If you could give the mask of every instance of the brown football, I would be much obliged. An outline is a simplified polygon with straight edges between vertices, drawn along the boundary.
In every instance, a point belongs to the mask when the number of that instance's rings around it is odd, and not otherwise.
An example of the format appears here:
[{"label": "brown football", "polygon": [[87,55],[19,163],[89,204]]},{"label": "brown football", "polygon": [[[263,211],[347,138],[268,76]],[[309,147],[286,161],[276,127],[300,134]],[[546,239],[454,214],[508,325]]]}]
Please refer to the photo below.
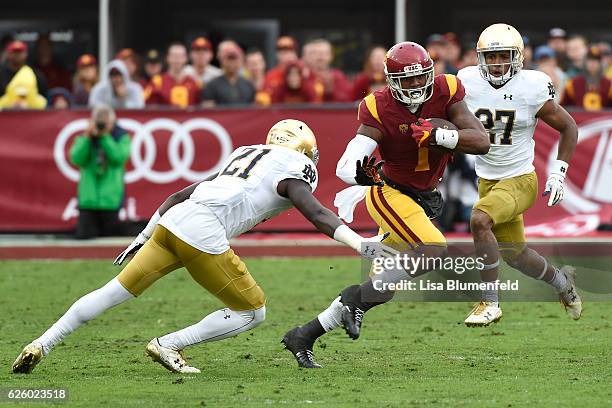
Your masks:
[{"label": "brown football", "polygon": [[[451,122],[444,119],[438,118],[432,118],[428,120],[434,128],[443,128],[453,130],[458,130],[458,128]],[[438,146],[430,145],[429,147],[433,149],[443,153],[452,154],[453,150]]]},{"label": "brown football", "polygon": [[458,128],[451,122],[444,119],[438,118],[429,118],[431,119],[427,119],[432,125],[435,129],[436,127],[443,128],[453,130],[458,130]]}]

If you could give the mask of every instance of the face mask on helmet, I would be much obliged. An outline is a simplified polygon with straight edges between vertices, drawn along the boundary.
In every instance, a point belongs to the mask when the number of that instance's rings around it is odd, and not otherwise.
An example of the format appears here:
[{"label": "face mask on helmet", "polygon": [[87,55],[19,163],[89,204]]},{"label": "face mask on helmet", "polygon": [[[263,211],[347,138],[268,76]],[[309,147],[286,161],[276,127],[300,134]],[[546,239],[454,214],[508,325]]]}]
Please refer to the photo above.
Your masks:
[{"label": "face mask on helmet", "polygon": [[[421,104],[430,99],[433,93],[434,73],[434,68],[432,66],[423,70],[419,64],[405,67],[406,71],[397,73],[390,73],[385,70],[387,81],[393,97],[397,100],[408,105],[416,105]],[[425,83],[424,86],[407,88],[403,87],[402,83],[402,79],[410,78],[423,75],[425,79]]]},{"label": "face mask on helmet", "polygon": [[[477,50],[478,64],[481,76],[493,85],[500,86],[506,83],[522,69],[522,56],[519,50],[514,47],[510,47],[506,48],[490,48]],[[498,63],[487,63],[486,58],[486,53],[497,52],[505,52],[503,51],[509,52],[510,57],[508,62]],[[500,68],[501,74],[502,75],[496,74],[491,70],[498,70],[495,68]]]}]

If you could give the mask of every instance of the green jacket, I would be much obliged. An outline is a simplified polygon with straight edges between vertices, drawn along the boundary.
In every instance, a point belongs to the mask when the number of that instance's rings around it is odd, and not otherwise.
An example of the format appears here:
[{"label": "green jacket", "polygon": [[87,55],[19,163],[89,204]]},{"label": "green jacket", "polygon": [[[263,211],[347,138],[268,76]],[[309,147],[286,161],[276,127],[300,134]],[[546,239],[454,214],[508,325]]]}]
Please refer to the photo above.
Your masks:
[{"label": "green jacket", "polygon": [[128,134],[122,128],[114,127],[112,134],[106,134],[95,140],[86,135],[77,136],[70,150],[70,159],[72,163],[80,168],[80,179],[78,187],[78,201],[80,209],[101,210],[116,210],[121,207],[124,196],[124,181],[125,165],[129,157],[131,140]]}]

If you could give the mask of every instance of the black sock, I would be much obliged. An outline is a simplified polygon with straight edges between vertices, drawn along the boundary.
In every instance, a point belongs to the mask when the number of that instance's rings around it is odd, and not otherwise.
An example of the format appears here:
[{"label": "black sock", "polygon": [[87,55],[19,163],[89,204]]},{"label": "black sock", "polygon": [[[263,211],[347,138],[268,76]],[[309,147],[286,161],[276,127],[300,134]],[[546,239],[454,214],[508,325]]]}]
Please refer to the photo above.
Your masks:
[{"label": "black sock", "polygon": [[340,294],[342,304],[352,304],[358,307],[365,312],[373,307],[390,301],[394,297],[394,292],[386,292],[382,293],[374,289],[371,279],[360,285],[355,285],[345,288]]},{"label": "black sock", "polygon": [[369,280],[360,285],[360,297],[362,306],[362,310],[366,311],[376,306],[386,303],[392,299],[394,295],[393,291],[380,292],[375,289],[371,280]]},{"label": "black sock", "polygon": [[324,329],[317,317],[309,322],[301,326],[301,331],[303,335],[313,340],[313,341],[327,332]]}]

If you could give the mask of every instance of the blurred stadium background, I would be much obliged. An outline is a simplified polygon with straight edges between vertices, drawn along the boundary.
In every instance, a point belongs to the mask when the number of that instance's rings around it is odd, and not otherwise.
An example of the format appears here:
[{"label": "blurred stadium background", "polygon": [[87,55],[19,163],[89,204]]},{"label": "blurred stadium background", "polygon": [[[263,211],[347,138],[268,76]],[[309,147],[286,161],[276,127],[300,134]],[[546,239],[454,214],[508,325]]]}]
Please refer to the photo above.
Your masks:
[{"label": "blurred stadium background", "polygon": [[[406,38],[426,45],[436,60],[437,72],[455,73],[458,68],[474,63],[474,44],[481,29],[499,20],[512,24],[526,37],[526,67],[546,71],[555,81],[558,97],[572,113],[581,130],[579,144],[571,168],[566,198],[562,205],[549,210],[542,199],[527,213],[528,234],[533,237],[606,237],[612,218],[611,156],[612,94],[608,78],[612,77],[610,7],[604,2],[584,0],[578,9],[573,1],[556,1],[500,3],[425,1],[400,0],[379,2],[333,0],[292,3],[270,0],[255,3],[228,0],[223,2],[114,0],[49,2],[26,0],[2,5],[0,24],[4,91],[10,77],[10,61],[13,54],[26,51],[27,62],[47,84],[36,89],[47,102],[36,104],[2,103],[0,165],[3,176],[0,198],[0,257],[111,256],[128,238],[76,242],[71,240],[78,213],[76,197],[78,170],[69,160],[69,147],[76,136],[85,130],[89,113],[87,93],[96,81],[105,80],[105,67],[113,58],[124,61],[132,80],[141,84],[145,104],[141,109],[118,110],[119,123],[132,135],[132,149],[127,171],[121,219],[137,228],[169,194],[213,172],[232,147],[261,142],[268,128],[280,118],[291,117],[307,121],[316,132],[321,152],[319,198],[330,207],[335,193],[344,186],[334,175],[335,164],[357,127],[356,105],[367,92],[383,84],[379,65],[368,61],[368,52],[377,45],[387,48]],[[168,45],[182,43],[190,59],[195,51],[211,48],[213,66],[221,65],[217,47],[225,40],[235,40],[241,64],[240,73],[256,89],[251,98],[230,104],[204,102],[206,83],[198,80],[193,100],[162,102],[150,96],[156,86],[145,66],[158,62],[165,71]],[[241,241],[248,255],[283,254],[344,254],[343,249],[317,237],[306,221],[293,212],[261,225]],[[459,157],[450,168],[442,187],[448,207],[439,224],[452,238],[467,239],[469,211],[475,199],[474,174],[470,158]],[[282,70],[280,85],[263,75],[275,67],[281,50],[293,50],[300,60],[302,94],[278,91],[288,79]],[[557,141],[557,133],[541,123],[536,132],[536,165],[542,189]],[[332,66],[341,77],[332,92],[325,81],[326,61],[307,60],[302,47],[321,37],[332,44]],[[582,75],[592,79],[587,60],[599,61],[602,90],[593,90],[590,96],[572,102],[566,94],[574,78]],[[373,230],[375,226],[361,207],[353,225],[359,230]],[[295,252],[298,240],[318,249]],[[259,49],[266,68],[259,57],[248,58]]]}]

